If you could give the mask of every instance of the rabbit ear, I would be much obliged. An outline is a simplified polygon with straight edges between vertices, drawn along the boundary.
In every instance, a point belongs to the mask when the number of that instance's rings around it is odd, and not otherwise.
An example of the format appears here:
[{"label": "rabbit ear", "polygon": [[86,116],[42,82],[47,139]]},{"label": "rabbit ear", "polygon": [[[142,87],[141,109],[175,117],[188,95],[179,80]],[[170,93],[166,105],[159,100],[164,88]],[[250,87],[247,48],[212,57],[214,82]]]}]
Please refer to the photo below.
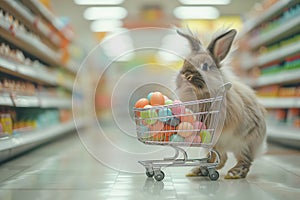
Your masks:
[{"label": "rabbit ear", "polygon": [[227,55],[230,49],[237,32],[235,29],[233,29],[224,33],[212,40],[207,49],[211,54],[215,60],[216,63],[219,67],[219,64]]},{"label": "rabbit ear", "polygon": [[181,30],[177,29],[176,32],[180,35],[184,37],[189,41],[191,48],[193,52],[199,52],[203,49],[202,48],[200,40],[193,35],[190,29],[188,29],[189,33],[190,34],[182,32]]}]

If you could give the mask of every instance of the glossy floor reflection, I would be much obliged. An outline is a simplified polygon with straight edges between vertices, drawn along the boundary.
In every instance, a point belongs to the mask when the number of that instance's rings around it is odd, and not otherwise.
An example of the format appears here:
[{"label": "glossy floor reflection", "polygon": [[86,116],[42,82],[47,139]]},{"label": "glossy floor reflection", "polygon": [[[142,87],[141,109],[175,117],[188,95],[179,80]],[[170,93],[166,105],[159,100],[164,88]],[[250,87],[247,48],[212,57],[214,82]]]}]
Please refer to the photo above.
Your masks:
[{"label": "glossy floor reflection", "polygon": [[[220,177],[218,181],[211,181],[205,177],[188,178],[184,176],[190,168],[186,167],[181,168],[177,167],[170,167],[163,170],[166,176],[162,182],[156,182],[153,178],[148,178],[142,173],[129,173],[119,172],[105,166],[100,163],[88,153],[80,141],[75,133],[43,146],[15,159],[5,163],[0,166],[0,200],[6,200],[19,199],[28,200],[37,199],[42,200],[47,199],[51,200],[64,199],[110,199],[114,200],[121,199],[198,199],[237,199],[241,200],[246,199],[279,199],[299,199],[300,193],[300,151],[288,149],[271,145],[267,154],[255,161],[247,179],[237,180],[225,180],[224,176],[226,172],[234,163],[234,159],[231,155],[224,169],[220,170]],[[90,133],[91,140],[93,140],[94,135]],[[131,145],[140,145],[138,142]],[[98,146],[102,144],[98,140]],[[109,155],[109,152],[101,152]],[[139,163],[131,163],[135,166]]]}]

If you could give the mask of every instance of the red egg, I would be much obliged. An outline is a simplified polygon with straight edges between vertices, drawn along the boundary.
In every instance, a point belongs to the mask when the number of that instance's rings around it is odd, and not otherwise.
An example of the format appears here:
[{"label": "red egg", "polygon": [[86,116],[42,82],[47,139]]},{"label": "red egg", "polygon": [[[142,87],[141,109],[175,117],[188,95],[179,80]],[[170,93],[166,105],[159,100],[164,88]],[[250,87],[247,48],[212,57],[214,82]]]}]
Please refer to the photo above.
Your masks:
[{"label": "red egg", "polygon": [[159,105],[164,105],[165,101],[165,99],[163,95],[161,94],[163,93],[157,92],[153,92],[153,93],[150,99],[150,103],[152,106]]},{"label": "red egg", "polygon": [[138,100],[135,105],[136,108],[143,108],[147,105],[149,105],[149,103],[148,99],[144,98],[142,98]]}]

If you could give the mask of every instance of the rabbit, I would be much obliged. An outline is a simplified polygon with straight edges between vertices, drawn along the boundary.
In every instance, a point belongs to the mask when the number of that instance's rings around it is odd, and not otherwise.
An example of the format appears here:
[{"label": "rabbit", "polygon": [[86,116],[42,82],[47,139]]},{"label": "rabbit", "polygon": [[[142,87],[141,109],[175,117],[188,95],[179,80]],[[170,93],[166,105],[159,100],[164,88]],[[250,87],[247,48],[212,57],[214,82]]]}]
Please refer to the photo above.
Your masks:
[{"label": "rabbit", "polygon": [[[237,160],[236,165],[228,171],[224,178],[227,179],[234,179],[245,178],[249,171],[250,167],[255,157],[266,150],[266,130],[265,115],[266,111],[264,107],[260,104],[256,98],[255,92],[249,87],[241,82],[232,71],[229,66],[225,66],[222,62],[229,53],[235,37],[238,32],[234,29],[229,29],[221,31],[214,36],[206,49],[199,40],[190,30],[188,33],[178,29],[177,33],[188,40],[191,48],[191,53],[185,59],[183,65],[176,78],[176,91],[181,101],[190,101],[200,99],[204,99],[212,97],[222,84],[227,82],[231,82],[232,86],[227,92],[225,97],[226,103],[222,108],[221,113],[225,113],[224,125],[221,130],[221,134],[213,148],[220,154],[220,161],[216,169],[221,169],[225,164],[227,160],[227,152],[232,152]],[[201,172],[200,167],[196,167],[186,176],[201,176]],[[209,162],[213,162],[215,158],[214,156]]]}]

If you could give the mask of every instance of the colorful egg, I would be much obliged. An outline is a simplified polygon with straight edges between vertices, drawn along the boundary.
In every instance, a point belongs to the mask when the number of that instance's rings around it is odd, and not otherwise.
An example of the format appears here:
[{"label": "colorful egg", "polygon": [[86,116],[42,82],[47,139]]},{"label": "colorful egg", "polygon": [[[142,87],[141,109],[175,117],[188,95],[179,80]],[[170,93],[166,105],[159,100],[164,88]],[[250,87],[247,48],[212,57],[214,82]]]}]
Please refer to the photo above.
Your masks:
[{"label": "colorful egg", "polygon": [[165,126],[164,124],[163,132],[165,136],[165,141],[170,141],[170,136],[176,133],[175,128],[174,126],[171,126],[167,124]]},{"label": "colorful egg", "polygon": [[170,141],[175,142],[184,142],[185,139],[181,136],[177,134],[174,134],[170,136]]},{"label": "colorful egg", "polygon": [[185,138],[185,142],[196,144],[202,143],[201,142],[201,137],[198,135],[193,134]]},{"label": "colorful egg", "polygon": [[151,105],[147,105],[143,108],[147,108],[149,109],[140,112],[140,117],[145,120],[143,121],[147,123],[146,124],[152,125],[153,124],[157,121],[157,117],[158,117],[157,113],[155,109],[151,109],[152,107]]},{"label": "colorful egg", "polygon": [[166,102],[166,100],[170,100],[169,99],[166,95],[163,95],[163,96]]},{"label": "colorful egg", "polygon": [[202,130],[200,133],[200,135],[202,143],[208,144],[211,143],[212,137],[211,133],[210,132],[206,130]]},{"label": "colorful egg", "polygon": [[165,101],[164,96],[163,97],[162,93],[158,92],[153,92],[150,99],[150,104],[153,106],[160,105],[164,105]]},{"label": "colorful egg", "polygon": [[183,137],[187,137],[191,135],[192,133],[193,135],[193,125],[191,123],[187,122],[182,122],[176,127],[177,131],[177,135],[178,134]]},{"label": "colorful egg", "polygon": [[139,135],[140,133],[139,137],[146,138],[144,137],[149,137],[150,135],[149,129],[150,130],[148,127],[141,125],[140,125],[138,126],[137,127]]},{"label": "colorful egg", "polygon": [[164,127],[164,123],[160,121],[157,121],[157,122],[149,127],[150,131],[161,131]]},{"label": "colorful egg", "polygon": [[180,118],[181,122],[188,122],[192,124],[193,124],[195,120],[195,116],[191,110],[186,108],[185,111],[184,115],[181,115]]},{"label": "colorful egg", "polygon": [[165,105],[169,105],[173,104],[173,101],[169,99],[168,99],[166,100],[165,101]]},{"label": "colorful egg", "polygon": [[144,98],[142,98],[138,100],[135,105],[135,108],[143,108],[147,105],[149,105],[149,103],[148,99]]},{"label": "colorful egg", "polygon": [[171,109],[173,114],[176,115],[184,114],[185,112],[185,106],[183,106],[181,101],[177,100],[174,100],[173,103],[173,105]]},{"label": "colorful egg", "polygon": [[203,123],[199,121],[195,121],[194,124],[194,129],[196,130],[200,130],[198,131],[206,129],[206,125]]},{"label": "colorful egg", "polygon": [[159,132],[154,134],[153,134],[151,138],[153,141],[164,141],[165,140],[165,136],[164,133]]},{"label": "colorful egg", "polygon": [[172,113],[171,109],[167,108],[162,108],[158,110],[158,116],[160,121],[165,122],[171,119],[172,115]]},{"label": "colorful egg", "polygon": [[147,96],[147,98],[149,101],[150,102],[151,97],[153,93],[154,92],[150,92]]},{"label": "colorful egg", "polygon": [[180,119],[175,117],[172,117],[171,119],[166,122],[166,124],[171,125],[169,126],[174,126],[174,127],[178,125],[180,123]]}]

